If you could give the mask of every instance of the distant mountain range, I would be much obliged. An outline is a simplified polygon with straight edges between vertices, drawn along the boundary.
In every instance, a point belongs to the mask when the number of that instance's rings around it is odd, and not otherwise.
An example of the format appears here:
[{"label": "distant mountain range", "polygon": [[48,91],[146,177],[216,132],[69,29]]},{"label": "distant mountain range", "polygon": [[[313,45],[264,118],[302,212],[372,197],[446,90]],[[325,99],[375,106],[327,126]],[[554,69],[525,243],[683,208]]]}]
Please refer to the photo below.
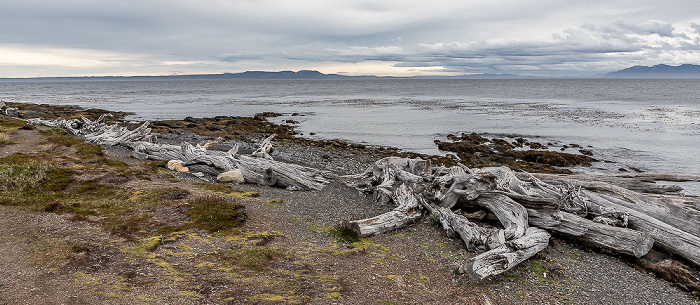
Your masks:
[{"label": "distant mountain range", "polygon": [[[511,74],[491,74],[487,73],[450,76],[439,76],[387,77],[370,75],[360,76],[349,76],[337,74],[326,74],[312,70],[301,70],[297,72],[287,71],[270,72],[266,71],[249,71],[238,73],[206,74],[157,76],[116,76],[72,77],[47,77],[14,79],[10,78],[0,78],[0,80],[112,80],[146,80],[199,79],[240,79],[263,80],[292,80],[297,79],[301,80],[348,79],[408,78],[421,79],[519,79],[544,78]],[[661,64],[650,67],[644,66],[635,66],[621,70],[597,76],[592,78],[700,78],[700,65],[686,64],[678,66],[672,66]]]},{"label": "distant mountain range", "polygon": [[0,80],[73,80],[83,81],[88,80],[170,80],[178,79],[197,80],[202,80],[206,79],[211,80],[239,79],[262,80],[313,80],[317,79],[321,80],[334,79],[408,79],[412,78],[419,79],[514,79],[535,78],[535,77],[512,74],[491,74],[487,73],[477,74],[468,74],[452,76],[423,76],[405,77],[383,76],[368,75],[356,76],[351,76],[336,74],[326,74],[313,70],[301,70],[297,72],[291,71],[280,71],[276,72],[264,71],[249,71],[238,73],[206,74],[178,75],[148,76],[96,76],[74,77],[47,77],[25,78],[0,78]]},{"label": "distant mountain range", "polygon": [[605,74],[603,77],[610,78],[700,78],[700,65],[686,64],[677,66],[673,66],[662,64],[649,67],[647,66],[635,66],[621,70]]}]

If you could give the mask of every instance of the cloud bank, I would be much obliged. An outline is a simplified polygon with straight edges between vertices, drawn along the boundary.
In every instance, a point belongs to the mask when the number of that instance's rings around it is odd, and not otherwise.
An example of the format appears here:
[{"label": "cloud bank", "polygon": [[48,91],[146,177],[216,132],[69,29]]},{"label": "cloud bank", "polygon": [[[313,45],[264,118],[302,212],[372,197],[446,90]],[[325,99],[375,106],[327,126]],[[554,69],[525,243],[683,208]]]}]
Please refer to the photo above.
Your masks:
[{"label": "cloud bank", "polygon": [[428,74],[443,75],[482,73],[508,73],[539,76],[588,76],[638,65],[700,63],[700,17],[695,0],[663,2],[644,0],[576,1],[516,1],[512,0],[482,1],[382,1],[378,3],[333,0],[319,1],[236,0],[122,1],[69,0],[63,1],[21,1],[0,0],[0,77],[95,75],[154,75],[235,72],[250,70],[286,70],[315,69],[325,73],[394,75],[399,76]]}]

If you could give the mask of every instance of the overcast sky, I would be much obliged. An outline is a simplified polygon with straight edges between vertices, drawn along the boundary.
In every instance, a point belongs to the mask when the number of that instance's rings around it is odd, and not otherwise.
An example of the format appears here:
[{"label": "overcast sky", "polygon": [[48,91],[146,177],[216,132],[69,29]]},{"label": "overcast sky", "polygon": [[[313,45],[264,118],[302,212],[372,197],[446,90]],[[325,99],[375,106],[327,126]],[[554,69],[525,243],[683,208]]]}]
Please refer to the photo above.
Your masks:
[{"label": "overcast sky", "polygon": [[0,77],[112,75],[160,75],[235,72],[250,70],[276,71],[305,69],[350,75],[370,74],[404,76],[424,74],[441,75],[484,73],[507,73],[542,76],[589,76],[637,65],[671,64],[700,64],[700,0],[578,0],[574,1],[534,0],[429,0],[385,0],[381,1],[341,0],[298,1],[290,0],[59,0],[0,0]]}]

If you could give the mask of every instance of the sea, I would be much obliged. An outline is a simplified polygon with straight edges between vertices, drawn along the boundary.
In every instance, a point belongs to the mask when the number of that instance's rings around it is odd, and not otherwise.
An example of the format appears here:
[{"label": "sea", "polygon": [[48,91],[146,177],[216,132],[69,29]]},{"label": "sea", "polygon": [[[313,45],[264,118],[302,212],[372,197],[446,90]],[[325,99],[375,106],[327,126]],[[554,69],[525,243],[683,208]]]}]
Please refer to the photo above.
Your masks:
[{"label": "sea", "polygon": [[[383,79],[287,80],[199,80],[176,79],[137,80],[126,78],[110,80],[0,80],[0,100],[8,102],[42,103],[57,105],[70,105],[136,113],[127,119],[135,121],[167,119],[181,119],[186,117],[249,116],[263,112],[276,112],[284,115],[272,119],[279,123],[292,119],[301,136],[318,139],[337,139],[360,144],[396,147],[406,151],[429,154],[447,154],[438,150],[434,141],[446,139],[446,135],[476,132],[488,138],[510,139],[519,137],[546,145],[552,150],[579,153],[577,145],[593,152],[593,157],[601,161],[590,167],[573,168],[579,173],[672,172],[700,175],[700,79]],[[681,183],[688,195],[700,195],[699,183]]]}]

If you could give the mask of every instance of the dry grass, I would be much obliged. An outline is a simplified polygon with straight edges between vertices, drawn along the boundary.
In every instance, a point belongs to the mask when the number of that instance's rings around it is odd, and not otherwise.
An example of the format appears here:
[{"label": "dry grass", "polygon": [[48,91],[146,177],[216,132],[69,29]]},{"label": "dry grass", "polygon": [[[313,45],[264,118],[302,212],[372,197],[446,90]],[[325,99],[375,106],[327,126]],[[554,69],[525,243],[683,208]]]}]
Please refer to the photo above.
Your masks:
[{"label": "dry grass", "polygon": [[5,133],[0,132],[0,145],[3,145],[16,143],[15,139],[13,138],[9,135]]}]

